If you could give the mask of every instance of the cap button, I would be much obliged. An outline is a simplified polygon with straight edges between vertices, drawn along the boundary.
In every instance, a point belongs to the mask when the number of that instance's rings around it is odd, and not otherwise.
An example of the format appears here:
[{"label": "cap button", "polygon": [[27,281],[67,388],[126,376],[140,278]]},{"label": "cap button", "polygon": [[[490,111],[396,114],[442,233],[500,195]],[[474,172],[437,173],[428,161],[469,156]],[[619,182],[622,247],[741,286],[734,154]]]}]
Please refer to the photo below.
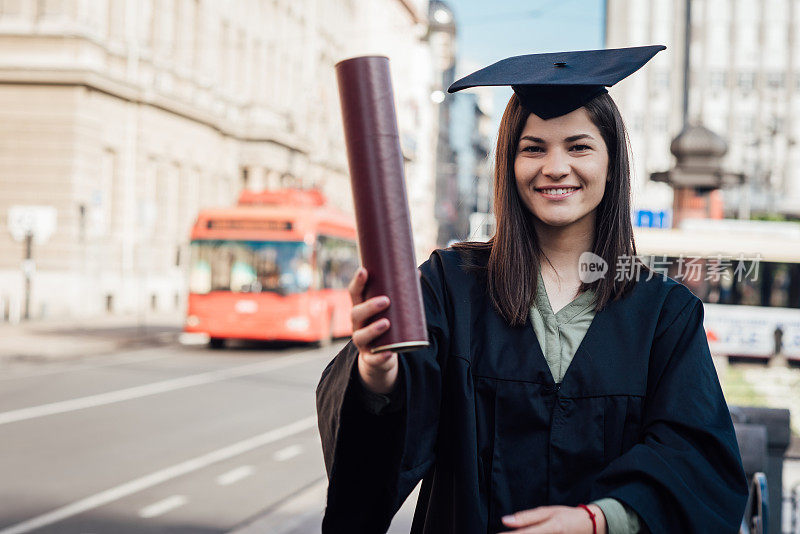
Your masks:
[{"label": "cap button", "polygon": [[557,67],[566,67],[566,62],[560,61],[558,62],[554,62],[554,66]]}]

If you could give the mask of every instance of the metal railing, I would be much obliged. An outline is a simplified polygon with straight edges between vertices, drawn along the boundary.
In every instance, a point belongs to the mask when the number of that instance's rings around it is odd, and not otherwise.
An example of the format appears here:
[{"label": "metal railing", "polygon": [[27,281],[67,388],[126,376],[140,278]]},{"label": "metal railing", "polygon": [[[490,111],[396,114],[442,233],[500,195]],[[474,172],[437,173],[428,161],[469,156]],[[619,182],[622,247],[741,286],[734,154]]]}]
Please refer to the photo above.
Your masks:
[{"label": "metal railing", "polygon": [[792,489],[783,496],[783,516],[782,534],[800,534],[800,483],[793,485]]}]

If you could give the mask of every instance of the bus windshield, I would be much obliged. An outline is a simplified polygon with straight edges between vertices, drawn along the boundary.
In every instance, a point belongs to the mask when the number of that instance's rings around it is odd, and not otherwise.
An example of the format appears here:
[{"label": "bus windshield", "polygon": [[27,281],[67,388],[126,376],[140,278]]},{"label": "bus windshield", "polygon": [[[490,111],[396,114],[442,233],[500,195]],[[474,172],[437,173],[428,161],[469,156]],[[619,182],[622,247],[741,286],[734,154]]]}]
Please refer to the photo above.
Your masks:
[{"label": "bus windshield", "polygon": [[283,294],[306,292],[312,285],[311,248],[303,242],[216,240],[196,240],[191,243],[190,293],[204,294],[214,291],[245,292],[249,293],[272,292]]}]

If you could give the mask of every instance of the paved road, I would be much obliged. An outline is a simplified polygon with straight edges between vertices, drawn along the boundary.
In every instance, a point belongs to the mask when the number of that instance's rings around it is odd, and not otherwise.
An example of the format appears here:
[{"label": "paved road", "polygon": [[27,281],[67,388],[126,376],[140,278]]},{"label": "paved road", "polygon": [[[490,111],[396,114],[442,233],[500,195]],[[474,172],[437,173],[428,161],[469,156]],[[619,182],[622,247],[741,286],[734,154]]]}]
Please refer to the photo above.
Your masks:
[{"label": "paved road", "polygon": [[324,498],[324,470],[314,411],[314,390],[322,369],[343,344],[342,340],[324,351],[307,347],[246,348],[211,351],[201,347],[166,346],[65,362],[35,362],[0,372],[0,534],[45,533],[71,534],[180,533],[208,534],[233,531],[310,533],[319,531],[319,518]]},{"label": "paved road", "polygon": [[[306,534],[318,533],[326,489],[323,463],[314,414],[314,390],[323,367],[344,344],[343,340],[324,350],[302,347],[243,347],[219,351],[174,344],[79,358],[83,340],[74,338],[69,355],[58,354],[59,343],[48,343],[48,357],[0,358],[0,534],[46,533],[73,534],[181,533]],[[796,380],[795,371],[758,368],[758,383],[785,386],[787,397],[796,383],[777,379],[777,372]],[[393,523],[390,534],[409,532],[414,500],[413,495]],[[797,463],[787,462],[783,482],[793,486],[800,478]],[[29,341],[22,345],[35,352]]]}]

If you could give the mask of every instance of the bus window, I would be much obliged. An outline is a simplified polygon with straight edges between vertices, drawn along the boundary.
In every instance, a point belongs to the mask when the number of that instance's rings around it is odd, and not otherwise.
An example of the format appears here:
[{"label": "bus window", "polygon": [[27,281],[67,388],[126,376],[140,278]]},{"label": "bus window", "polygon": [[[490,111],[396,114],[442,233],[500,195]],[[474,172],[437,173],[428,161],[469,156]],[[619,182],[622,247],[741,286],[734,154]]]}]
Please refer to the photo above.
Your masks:
[{"label": "bus window", "polygon": [[274,292],[283,294],[304,292],[309,289],[311,280],[310,252],[308,246],[303,242],[213,240],[198,240],[191,243],[192,261],[192,269],[190,277],[190,288],[193,293],[207,293],[211,291],[224,291],[257,293],[262,292]]},{"label": "bus window", "polygon": [[189,277],[189,292],[197,294],[206,294],[210,291],[212,286],[211,279],[211,267],[209,261],[204,258],[198,257],[193,261]]},{"label": "bus window", "polygon": [[231,290],[235,292],[241,292],[251,290],[257,279],[256,271],[251,262],[241,259],[235,260],[231,268],[230,279]]},{"label": "bus window", "polygon": [[[643,261],[652,267],[664,267],[668,276],[683,284],[705,303],[722,304],[749,305],[755,306],[767,305],[761,293],[765,291],[765,273],[769,273],[775,265],[785,265],[750,261],[729,257],[704,257],[694,256],[674,257],[656,256],[647,254],[642,256]],[[781,275],[779,289],[772,285],[772,292],[778,291],[782,296],[772,296],[774,302],[787,298],[790,279]]]},{"label": "bus window", "polygon": [[319,245],[317,263],[321,275],[322,289],[339,289],[346,288],[356,271],[359,264],[357,248],[355,242],[343,239],[326,236],[320,236],[318,240]]},{"label": "bus window", "polygon": [[283,293],[295,293],[307,291],[311,283],[310,249],[304,242],[251,242],[255,252],[255,259],[258,281],[263,291],[273,291]]}]

